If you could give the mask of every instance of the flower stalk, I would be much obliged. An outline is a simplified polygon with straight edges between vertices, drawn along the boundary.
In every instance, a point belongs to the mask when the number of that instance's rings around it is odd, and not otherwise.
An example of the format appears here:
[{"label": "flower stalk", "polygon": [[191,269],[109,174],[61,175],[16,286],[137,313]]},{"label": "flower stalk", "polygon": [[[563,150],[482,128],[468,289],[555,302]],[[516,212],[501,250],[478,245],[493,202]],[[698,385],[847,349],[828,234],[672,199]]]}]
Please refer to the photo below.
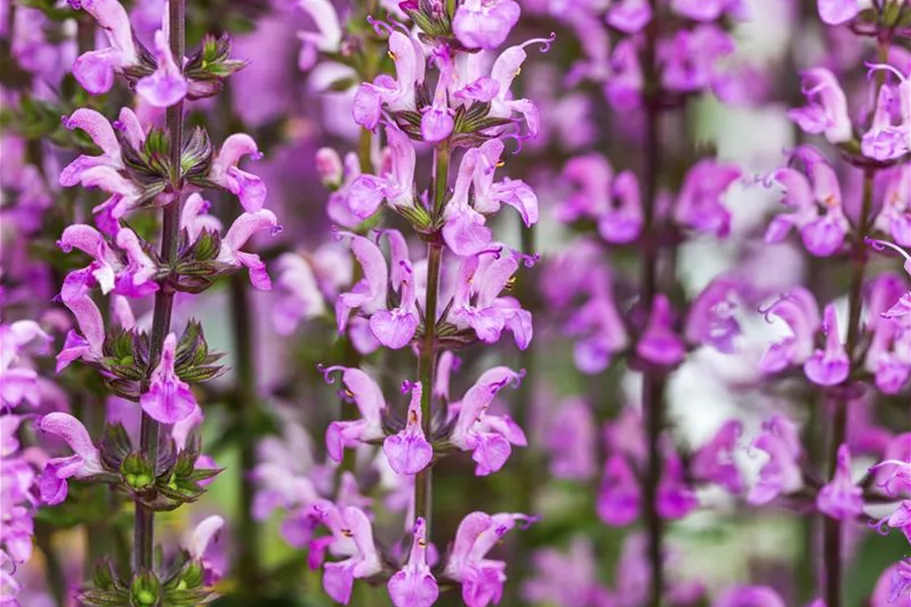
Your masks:
[{"label": "flower stalk", "polygon": [[[183,145],[183,100],[166,109],[166,121],[168,132],[171,188],[175,193],[175,199],[163,208],[162,215],[160,255],[165,266],[171,266],[177,257],[182,202],[181,185],[181,157]],[[160,361],[165,339],[170,332],[174,292],[164,286],[155,295],[150,345],[148,376],[142,387],[142,393],[148,392],[151,381],[151,374]],[[133,567],[136,572],[151,569],[154,543],[154,511],[136,501],[134,528]],[[186,0],[173,0],[168,4],[169,43],[172,56],[180,58],[185,57],[185,24]],[[140,434],[140,451],[155,466],[158,459],[160,424],[143,411]]]}]

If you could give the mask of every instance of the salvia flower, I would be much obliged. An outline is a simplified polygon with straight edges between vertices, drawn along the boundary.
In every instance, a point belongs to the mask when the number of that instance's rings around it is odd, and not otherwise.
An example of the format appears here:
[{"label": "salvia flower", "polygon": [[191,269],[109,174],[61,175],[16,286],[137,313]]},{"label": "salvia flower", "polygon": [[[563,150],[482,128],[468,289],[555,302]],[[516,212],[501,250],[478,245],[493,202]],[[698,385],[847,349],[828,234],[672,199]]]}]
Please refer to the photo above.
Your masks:
[{"label": "salvia flower", "polygon": [[786,324],[790,334],[771,344],[762,357],[759,364],[760,370],[765,373],[775,373],[794,365],[802,365],[814,354],[814,338],[821,321],[816,301],[812,294],[803,287],[798,286],[780,297],[766,308],[760,309],[768,322],[772,322],[771,317],[776,317]]},{"label": "salvia flower", "polygon": [[662,518],[673,520],[682,518],[698,507],[699,501],[686,480],[682,461],[674,448],[670,448],[665,456],[665,467],[657,489],[656,504],[656,510]]},{"label": "salvia flower", "polygon": [[405,426],[399,433],[387,437],[383,444],[383,450],[392,469],[398,474],[416,474],[428,466],[433,458],[433,448],[425,437],[422,427],[421,398],[422,394],[422,385],[419,381],[412,385],[412,398],[406,416]]},{"label": "salvia flower", "polygon": [[849,230],[849,224],[843,210],[841,190],[835,172],[821,153],[811,146],[801,146],[792,154],[792,158],[802,160],[806,168],[806,174],[790,167],[777,170],[770,175],[768,182],[775,183],[784,189],[782,203],[795,212],[776,216],[770,224],[765,235],[765,243],[781,242],[791,229],[797,229],[808,252],[817,257],[827,257],[840,251]]},{"label": "salvia flower", "polygon": [[769,459],[760,469],[759,478],[748,493],[747,500],[750,504],[761,505],[770,502],[782,493],[789,493],[799,488],[802,484],[802,475],[799,464],[802,452],[796,425],[784,417],[776,415],[772,417],[763,424],[763,431],[752,444],[755,448],[765,452]]},{"label": "salvia flower", "polygon": [[853,132],[845,94],[833,73],[826,68],[818,67],[806,71],[802,75],[801,84],[802,90],[807,99],[807,106],[790,110],[787,115],[804,131],[811,134],[823,134],[830,143],[837,144],[852,140]]},{"label": "salvia flower", "polygon": [[431,572],[427,562],[427,551],[426,524],[423,518],[418,518],[415,522],[412,532],[413,536],[411,549],[407,564],[390,578],[387,587],[391,600],[396,607],[429,607],[434,604],[439,595],[439,589],[435,578]]},{"label": "salvia flower", "polygon": [[700,161],[688,172],[674,207],[674,219],[682,226],[701,232],[708,232],[720,237],[729,236],[731,225],[731,214],[720,201],[729,188],[741,175],[740,169],[733,165],[720,163],[710,158]]},{"label": "salvia flower", "polygon": [[278,233],[282,229],[278,225],[276,216],[269,209],[261,209],[254,212],[246,212],[237,217],[222,239],[217,261],[235,267],[246,267],[249,271],[251,283],[259,290],[271,290],[271,280],[266,270],[265,264],[258,255],[240,250],[255,233],[268,230],[273,235]]},{"label": "salvia flower", "polygon": [[732,419],[723,424],[709,443],[700,448],[695,454],[691,463],[692,474],[696,479],[718,484],[731,493],[737,494],[743,491],[743,483],[741,475],[735,462],[734,457],[743,428],[740,420]]},{"label": "salvia flower", "polygon": [[883,197],[882,209],[874,221],[874,227],[890,235],[892,239],[898,246],[911,247],[911,164],[904,163],[891,169],[887,177],[888,181]]},{"label": "salvia flower", "polygon": [[662,67],[661,76],[662,82],[666,90],[681,93],[694,93],[713,87],[719,79],[724,78],[718,67],[719,61],[734,52],[733,38],[725,31],[713,24],[701,24],[691,29],[682,29],[677,31],[672,38],[660,41],[658,48],[658,60]]},{"label": "salvia flower", "polygon": [[513,0],[466,0],[459,5],[453,18],[453,30],[459,42],[468,49],[495,49],[503,43],[519,19],[521,12],[519,4]]},{"label": "salvia flower", "polygon": [[172,333],[165,338],[159,364],[151,374],[149,391],[142,395],[140,399],[140,404],[143,410],[151,417],[161,423],[172,424],[182,420],[193,414],[197,407],[197,403],[187,383],[181,381],[175,372],[175,361],[177,342],[176,336]]},{"label": "salvia flower", "polygon": [[569,398],[559,403],[545,430],[544,442],[547,448],[550,458],[549,468],[554,477],[562,479],[587,480],[595,474],[596,468],[595,456],[597,437],[597,428],[591,407],[586,401],[580,398]]},{"label": "salvia flower", "polygon": [[596,510],[602,521],[611,526],[622,527],[631,524],[638,516],[640,507],[641,495],[640,488],[632,467],[624,454],[616,453],[608,457],[605,463],[604,472],[600,487],[596,504]]},{"label": "salvia flower", "polygon": [[37,372],[26,363],[20,355],[30,343],[48,343],[51,339],[35,321],[23,320],[7,324],[0,324],[0,400],[4,408],[14,408],[25,402],[37,407],[40,400]]},{"label": "salvia flower", "polygon": [[393,125],[389,125],[386,130],[388,144],[383,164],[383,173],[378,176],[363,174],[356,177],[351,183],[347,191],[346,201],[351,212],[360,219],[366,219],[375,213],[384,200],[396,211],[414,207],[414,179],[416,155],[413,145],[406,134]]},{"label": "salvia flower", "polygon": [[322,369],[327,382],[332,384],[335,380],[329,376],[336,371],[341,371],[341,377],[346,389],[346,395],[353,399],[362,417],[357,420],[332,422],[326,432],[327,453],[331,459],[341,462],[344,448],[357,446],[359,443],[385,438],[381,416],[386,405],[381,389],[372,378],[359,369],[334,366]]},{"label": "salvia flower", "polygon": [[669,299],[663,294],[658,294],[653,301],[647,324],[639,341],[636,346],[636,352],[639,357],[655,365],[672,367],[682,362],[685,355],[685,345],[681,337],[673,329],[673,312]]},{"label": "salvia flower", "polygon": [[266,185],[260,177],[240,169],[237,164],[245,156],[249,156],[254,159],[262,158],[256,143],[249,135],[242,133],[237,133],[229,136],[223,143],[219,151],[212,161],[208,177],[210,181],[236,195],[239,199],[245,211],[249,213],[254,213],[262,209],[267,195]]},{"label": "salvia flower", "polygon": [[819,0],[817,4],[818,13],[821,20],[828,25],[842,25],[854,19],[861,11],[859,0]]},{"label": "salvia flower", "polygon": [[138,52],[135,45],[133,32],[125,9],[118,0],[69,0],[70,5],[77,9],[84,9],[93,17],[107,38],[110,46],[101,50],[90,51],[80,56],[73,65],[72,71],[77,80],[88,92],[94,95],[102,94],[110,90],[113,85],[115,75],[123,72],[125,68],[139,64]]},{"label": "salvia flower", "polygon": [[460,402],[451,404],[451,410],[458,412],[449,441],[461,450],[472,452],[472,458],[477,464],[475,472],[477,476],[485,476],[497,471],[505,464],[511,453],[511,445],[525,446],[527,441],[523,431],[508,415],[496,415],[488,412],[489,406],[498,392],[510,383],[517,384],[525,374],[515,372],[505,367],[495,367],[482,374],[474,385],[466,393]]},{"label": "salvia flower", "polygon": [[191,559],[200,563],[203,570],[204,585],[210,586],[219,581],[224,574],[224,554],[219,554],[217,543],[225,523],[224,519],[217,515],[212,515],[203,520],[194,528],[186,549]]},{"label": "salvia flower", "polygon": [[163,29],[156,32],[154,38],[154,53],[157,63],[157,69],[151,74],[138,80],[135,87],[138,94],[153,107],[166,108],[179,102],[188,94],[189,84],[175,60],[169,46],[167,31]]},{"label": "salvia flower", "polygon": [[71,272],[65,277],[60,294],[61,301],[74,314],[80,332],[72,329],[67,333],[63,347],[57,356],[57,372],[59,372],[75,360],[81,359],[87,362],[94,362],[100,360],[103,354],[103,347],[105,339],[105,331],[102,314],[91,296],[91,289],[96,283],[90,268]]},{"label": "salvia flower", "polygon": [[646,0],[621,0],[612,3],[606,16],[606,20],[609,25],[627,34],[634,34],[642,30],[652,20],[652,11],[650,3]]},{"label": "salvia flower", "polygon": [[309,70],[316,63],[318,52],[329,53],[337,53],[340,49],[342,41],[342,31],[336,9],[329,0],[298,0],[297,6],[310,16],[317,28],[318,32],[306,31],[297,32],[302,45],[298,58],[298,67],[303,71]]},{"label": "salvia flower", "polygon": [[889,65],[876,66],[876,68],[888,70],[898,76],[900,83],[896,86],[885,84],[880,88],[876,105],[869,130],[861,137],[861,150],[864,155],[878,161],[890,161],[906,155],[911,147],[911,111],[908,107],[911,102],[911,82],[908,75],[902,74]]},{"label": "salvia flower", "polygon": [[393,31],[388,38],[389,52],[395,62],[396,72],[396,79],[384,74],[379,76],[371,83],[361,83],[355,95],[352,110],[353,118],[357,124],[373,131],[379,123],[384,106],[390,112],[415,109],[415,85],[423,83],[426,66],[423,48],[420,42],[399,31]]},{"label": "salvia flower", "polygon": [[819,386],[830,386],[839,384],[846,380],[850,372],[851,363],[839,336],[837,315],[834,304],[829,304],[825,307],[823,329],[826,335],[826,345],[824,349],[816,349],[804,364],[804,371],[808,379]]},{"label": "salvia flower", "polygon": [[848,446],[843,444],[838,449],[836,466],[832,480],[821,488],[816,499],[816,505],[820,512],[832,518],[843,521],[850,520],[860,515],[863,511],[863,503],[862,489],[854,484],[851,478],[851,456]]},{"label": "salvia flower", "polygon": [[102,474],[104,470],[101,463],[100,452],[94,445],[84,425],[74,417],[65,413],[53,412],[41,418],[36,426],[40,431],[57,436],[64,440],[74,452],[73,456],[53,458],[47,461],[39,482],[41,501],[50,505],[55,505],[64,501],[68,492],[67,480],[71,478],[84,479]]},{"label": "salvia flower", "polygon": [[491,603],[498,604],[502,598],[504,585],[506,579],[506,562],[486,558],[487,554],[517,523],[527,524],[535,520],[527,515],[506,513],[491,515],[476,511],[465,516],[457,529],[451,552],[444,571],[444,576],[461,584],[462,588],[462,599],[468,607],[486,607]]},{"label": "salvia flower", "polygon": [[349,557],[341,561],[328,562],[324,565],[323,588],[332,599],[343,604],[349,604],[354,580],[369,577],[382,571],[383,567],[379,554],[374,543],[372,525],[365,511],[353,506],[339,507],[324,501],[312,507],[312,516],[331,531],[333,541],[329,547],[333,554]]},{"label": "salvia flower", "polygon": [[738,296],[742,288],[739,282],[723,275],[712,280],[691,304],[684,328],[685,336],[690,343],[709,345],[723,353],[730,354],[735,352],[734,339],[741,334],[740,326],[734,315],[740,305]]}]

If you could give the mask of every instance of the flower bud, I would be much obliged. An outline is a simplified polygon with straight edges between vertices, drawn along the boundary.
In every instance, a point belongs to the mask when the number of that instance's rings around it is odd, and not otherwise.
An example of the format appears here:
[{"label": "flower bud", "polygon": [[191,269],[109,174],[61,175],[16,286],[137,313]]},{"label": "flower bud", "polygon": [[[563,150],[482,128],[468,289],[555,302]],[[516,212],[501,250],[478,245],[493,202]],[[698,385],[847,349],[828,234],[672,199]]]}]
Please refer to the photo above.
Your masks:
[{"label": "flower bud", "polygon": [[161,596],[161,584],[156,575],[150,571],[146,571],[133,578],[130,589],[130,598],[132,607],[155,607],[160,604]]},{"label": "flower bud", "polygon": [[121,475],[124,483],[134,490],[143,490],[153,486],[155,479],[155,475],[151,463],[143,457],[141,453],[135,452],[127,456],[124,460],[121,466]]},{"label": "flower bud", "polygon": [[329,189],[335,191],[341,186],[343,175],[343,168],[342,161],[338,153],[335,149],[327,147],[322,147],[316,153],[315,158],[317,171],[323,185]]}]

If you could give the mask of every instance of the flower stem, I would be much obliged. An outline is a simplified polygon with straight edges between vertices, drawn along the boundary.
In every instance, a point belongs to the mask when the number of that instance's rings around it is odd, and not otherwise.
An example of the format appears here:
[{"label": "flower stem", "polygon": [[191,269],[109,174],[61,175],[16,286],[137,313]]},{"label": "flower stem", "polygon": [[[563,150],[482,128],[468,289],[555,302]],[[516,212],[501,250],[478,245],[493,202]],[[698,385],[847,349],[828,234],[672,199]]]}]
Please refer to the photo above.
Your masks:
[{"label": "flower stem", "polygon": [[[853,364],[861,334],[862,289],[868,256],[865,239],[870,229],[870,219],[873,195],[874,170],[867,169],[864,175],[863,198],[857,234],[852,247],[852,272],[849,290],[849,316],[846,349],[849,359]],[[841,521],[825,516],[823,526],[823,555],[825,571],[825,600],[827,607],[842,607],[844,582],[843,577],[843,533]],[[837,455],[839,446],[846,441],[848,399],[835,400],[835,407],[828,450],[829,478],[835,472],[837,464]]]},{"label": "flower stem", "polygon": [[[421,405],[423,430],[426,436],[431,437],[433,388],[436,366],[436,328],[440,275],[443,252],[443,246],[437,234],[428,243],[428,261],[427,288],[424,309],[424,331],[419,356],[418,375],[422,385],[422,396]],[[442,211],[448,190],[448,178],[451,150],[448,139],[437,145],[434,153],[433,204],[434,217],[438,218]],[[414,498],[415,516],[425,518],[427,535],[429,539],[431,530],[432,498],[432,464],[417,474],[415,478]]]},{"label": "flower stem", "polygon": [[[643,61],[646,80],[643,178],[645,191],[642,232],[645,246],[645,257],[641,267],[640,305],[643,318],[648,314],[658,288],[659,243],[655,237],[655,213],[659,182],[662,169],[662,158],[660,144],[660,85],[656,63],[656,49],[659,35],[657,18],[653,18],[647,27]],[[660,607],[664,584],[663,556],[664,524],[657,510],[657,493],[662,471],[662,465],[659,441],[664,425],[664,403],[665,379],[663,375],[646,370],[642,388],[642,403],[646,434],[648,458],[643,490],[645,522],[647,529],[647,551],[651,574],[648,606]],[[658,6],[657,0],[651,0],[653,12],[657,15]]]},{"label": "flower stem", "polygon": [[[181,188],[181,154],[183,146],[183,101],[167,108],[166,118],[169,140],[169,152],[171,187],[176,196],[174,200],[163,208],[161,232],[160,256],[164,265],[168,268],[177,257],[182,199]],[[165,339],[170,331],[174,293],[165,284],[155,295],[150,343],[148,375],[141,387],[143,392],[148,391],[151,372],[158,364]],[[134,523],[133,566],[134,574],[153,567],[154,529],[154,511],[137,502]],[[181,70],[185,53],[185,0],[170,0],[169,11],[170,49]],[[141,451],[157,470],[160,424],[143,412],[141,421],[140,444]]]}]

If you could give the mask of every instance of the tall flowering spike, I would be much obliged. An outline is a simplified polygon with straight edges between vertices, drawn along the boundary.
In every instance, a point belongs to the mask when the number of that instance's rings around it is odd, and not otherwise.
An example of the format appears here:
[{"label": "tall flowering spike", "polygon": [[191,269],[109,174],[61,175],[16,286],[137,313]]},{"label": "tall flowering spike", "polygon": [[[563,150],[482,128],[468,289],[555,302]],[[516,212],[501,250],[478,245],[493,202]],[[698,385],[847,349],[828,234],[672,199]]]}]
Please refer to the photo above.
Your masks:
[{"label": "tall flowering spike", "polygon": [[521,12],[519,4],[513,0],[466,0],[459,5],[453,18],[452,27],[458,41],[468,49],[495,49],[503,43],[519,19]]},{"label": "tall flowering spike", "polygon": [[439,589],[435,578],[431,572],[427,562],[427,550],[426,523],[423,518],[418,518],[412,531],[413,537],[411,550],[407,564],[390,578],[387,586],[391,600],[396,607],[429,607],[434,604],[439,595]]},{"label": "tall flowering spike", "polygon": [[626,456],[619,452],[608,457],[605,466],[596,504],[596,510],[602,521],[611,526],[622,527],[631,524],[638,516],[640,507],[641,495],[639,486],[632,468]]},{"label": "tall flowering spike", "polygon": [[136,84],[136,91],[152,106],[162,108],[170,107],[183,99],[187,94],[189,87],[188,83],[171,52],[167,35],[164,30],[157,30],[154,39],[155,56],[159,66],[152,74],[141,79]]},{"label": "tall flowering spike", "polygon": [[855,485],[851,479],[851,455],[848,446],[844,444],[839,447],[837,457],[837,464],[832,480],[820,489],[816,499],[816,505],[820,512],[832,518],[843,521],[851,520],[863,513],[863,492],[861,488]]},{"label": "tall flowering spike", "polygon": [[801,108],[793,109],[788,112],[789,117],[804,131],[811,134],[823,134],[830,143],[835,144],[843,143],[852,140],[853,132],[845,94],[833,73],[826,68],[818,67],[806,71],[802,76],[801,82],[802,90],[807,98],[807,105]]},{"label": "tall flowering spike", "polygon": [[763,451],[768,455],[768,460],[759,471],[759,478],[750,490],[747,497],[748,503],[756,505],[766,504],[776,498],[779,494],[792,492],[802,486],[802,474],[798,463],[802,453],[796,425],[782,416],[774,416],[763,424],[763,431],[753,444],[756,449]]},{"label": "tall flowering spike", "polygon": [[84,425],[70,414],[54,412],[47,415],[40,419],[37,426],[40,431],[57,436],[66,442],[75,454],[69,457],[51,458],[45,465],[39,484],[41,499],[46,504],[55,505],[64,501],[68,492],[67,480],[71,478],[83,479],[104,473],[99,451],[94,445]]},{"label": "tall flowering spike", "polygon": [[824,350],[817,349],[804,364],[804,370],[807,376],[813,383],[823,386],[830,386],[840,384],[848,378],[851,365],[839,334],[837,315],[834,304],[829,304],[825,307],[823,328],[826,335],[826,346]]},{"label": "tall flowering spike", "polygon": [[255,159],[262,157],[253,138],[246,134],[240,133],[231,135],[224,141],[220,150],[213,160],[208,177],[212,182],[236,195],[247,212],[254,213],[262,209],[266,199],[267,191],[266,185],[260,177],[242,170],[238,166],[239,161],[245,156],[250,156]]},{"label": "tall flowering spike", "polygon": [[353,447],[362,442],[384,438],[385,434],[382,425],[382,413],[386,405],[381,389],[367,374],[357,368],[330,367],[323,370],[326,380],[331,383],[330,374],[336,371],[341,371],[341,377],[346,389],[346,395],[354,400],[361,414],[361,419],[350,421],[336,421],[331,423],[326,432],[326,440],[327,452],[330,458],[340,462],[343,457],[344,447]]},{"label": "tall flowering spike", "polygon": [[790,334],[769,346],[759,363],[760,370],[765,373],[773,373],[781,371],[792,365],[799,365],[808,360],[814,351],[814,339],[816,331],[820,325],[820,319],[817,304],[813,295],[803,287],[796,287],[761,311],[769,322],[770,317],[776,317],[786,324]]},{"label": "tall flowering spike", "polygon": [[743,483],[741,475],[735,462],[734,457],[743,428],[740,420],[730,420],[723,424],[711,441],[697,451],[691,463],[692,473],[697,479],[716,483],[732,493],[737,494],[743,491]]},{"label": "tall flowering spike", "polygon": [[175,372],[175,359],[177,343],[177,337],[172,333],[165,338],[159,364],[150,377],[151,381],[149,391],[141,396],[140,404],[144,412],[160,423],[173,424],[182,420],[193,414],[197,407],[197,403],[187,383],[181,381]]},{"label": "tall flowering spike", "polygon": [[651,311],[645,331],[636,346],[636,353],[645,360],[656,365],[667,366],[674,366],[680,363],[685,355],[685,347],[682,339],[674,331],[671,305],[666,295],[660,294],[654,298]]},{"label": "tall flowering spike", "polygon": [[411,401],[408,409],[405,427],[397,434],[387,437],[383,444],[383,449],[391,467],[396,473],[409,475],[418,473],[430,464],[433,457],[433,448],[426,439],[422,427],[421,403],[422,389],[421,382],[413,383]]}]

